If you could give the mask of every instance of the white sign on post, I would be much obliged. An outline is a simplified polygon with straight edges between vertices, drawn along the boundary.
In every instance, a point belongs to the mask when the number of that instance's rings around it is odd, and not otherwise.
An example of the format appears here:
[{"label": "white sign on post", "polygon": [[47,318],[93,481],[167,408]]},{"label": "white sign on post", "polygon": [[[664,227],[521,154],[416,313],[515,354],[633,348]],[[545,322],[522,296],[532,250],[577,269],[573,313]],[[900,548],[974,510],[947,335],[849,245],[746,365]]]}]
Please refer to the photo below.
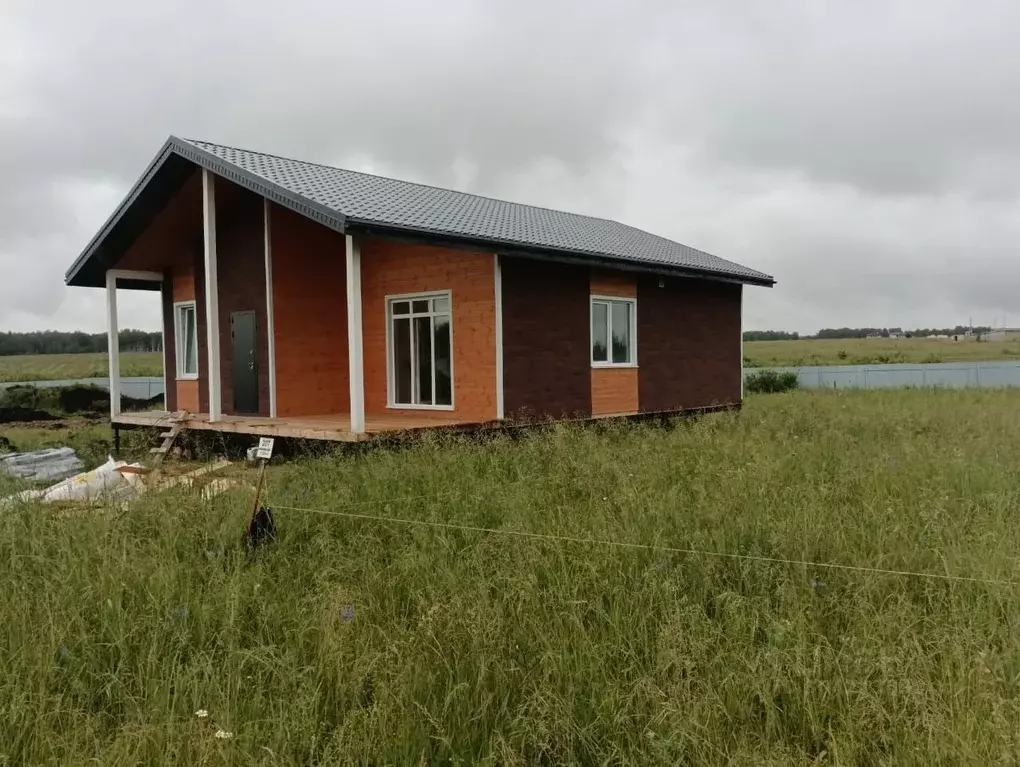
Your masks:
[{"label": "white sign on post", "polygon": [[261,437],[256,452],[256,458],[265,459],[267,460],[271,458],[274,445],[274,438],[268,437]]}]

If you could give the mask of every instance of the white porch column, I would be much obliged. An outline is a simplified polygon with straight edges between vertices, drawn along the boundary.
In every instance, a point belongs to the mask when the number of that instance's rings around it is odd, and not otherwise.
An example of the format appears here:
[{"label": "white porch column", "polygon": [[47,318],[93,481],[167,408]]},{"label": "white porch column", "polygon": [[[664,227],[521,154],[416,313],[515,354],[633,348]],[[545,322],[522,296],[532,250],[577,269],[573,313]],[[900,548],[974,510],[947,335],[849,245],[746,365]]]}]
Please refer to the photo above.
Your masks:
[{"label": "white porch column", "polygon": [[[159,272],[111,269],[105,273],[107,300],[108,349],[111,420],[121,413],[121,383],[119,359],[119,330],[117,300],[116,292],[118,279],[159,282],[163,281],[163,274]],[[165,328],[163,328],[164,342],[165,344]]]},{"label": "white porch column", "polygon": [[221,420],[222,416],[220,358],[220,346],[216,241],[215,176],[204,168],[202,173],[203,199],[204,260],[205,280],[208,365],[209,422]]},{"label": "white porch column", "polygon": [[269,413],[271,418],[277,418],[275,349],[274,311],[273,302],[272,261],[270,223],[270,201],[264,197],[264,244],[265,266],[266,304],[266,323],[268,358]]},{"label": "white porch column", "polygon": [[109,386],[111,419],[117,418],[121,411],[121,382],[119,360],[119,334],[116,291],[117,283],[117,277],[114,271],[107,271],[106,278],[108,340]]},{"label": "white porch column", "polygon": [[352,433],[360,434],[365,433],[363,344],[362,321],[361,270],[360,246],[352,235],[346,235],[346,262],[347,318],[349,362],[350,400],[350,420]]}]

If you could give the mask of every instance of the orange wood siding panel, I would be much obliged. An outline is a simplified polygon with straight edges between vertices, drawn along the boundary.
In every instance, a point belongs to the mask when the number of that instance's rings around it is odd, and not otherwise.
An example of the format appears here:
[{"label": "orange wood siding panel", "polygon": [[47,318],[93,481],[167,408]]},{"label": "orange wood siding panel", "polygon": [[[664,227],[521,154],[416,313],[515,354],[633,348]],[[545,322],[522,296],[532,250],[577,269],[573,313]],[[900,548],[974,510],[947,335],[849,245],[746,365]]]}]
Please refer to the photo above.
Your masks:
[{"label": "orange wood siding panel", "polygon": [[[638,391],[638,370],[634,368],[591,368],[591,389],[592,415],[635,413],[639,410]],[[637,280],[632,274],[593,270],[590,279],[590,289],[592,295],[628,298],[637,298]],[[638,349],[638,360],[640,360],[640,349]]]},{"label": "orange wood siding panel", "polygon": [[[199,395],[201,380],[176,380],[176,358],[168,372],[168,377],[175,378],[176,394],[176,409],[195,413],[200,412]],[[173,299],[174,303],[185,301],[196,300],[194,268],[190,265],[183,264],[175,266],[171,269]],[[176,328],[172,323],[165,332],[176,334]],[[174,344],[175,350],[179,341],[175,336]],[[176,309],[173,315],[175,324]]]},{"label": "orange wood siding panel", "polygon": [[344,236],[293,212],[273,204],[270,211],[277,411],[278,417],[349,413],[349,373],[347,347],[346,297],[346,253]]},{"label": "orange wood siding panel", "polygon": [[[366,414],[403,413],[417,417],[455,418],[471,421],[486,421],[496,418],[495,339],[495,262],[493,254],[421,245],[380,238],[365,238],[361,244],[365,395]],[[388,409],[385,296],[451,290],[454,410]]]},{"label": "orange wood siding panel", "polygon": [[601,271],[593,270],[591,274],[591,295],[597,295],[630,298],[637,298],[637,283],[633,274]]},{"label": "orange wood siding panel", "polygon": [[200,412],[199,395],[200,380],[176,380],[177,402],[177,409],[195,413]]},{"label": "orange wood siding panel", "polygon": [[592,415],[627,414],[637,413],[639,408],[638,397],[638,369],[633,367],[625,368],[595,368],[591,369]]}]

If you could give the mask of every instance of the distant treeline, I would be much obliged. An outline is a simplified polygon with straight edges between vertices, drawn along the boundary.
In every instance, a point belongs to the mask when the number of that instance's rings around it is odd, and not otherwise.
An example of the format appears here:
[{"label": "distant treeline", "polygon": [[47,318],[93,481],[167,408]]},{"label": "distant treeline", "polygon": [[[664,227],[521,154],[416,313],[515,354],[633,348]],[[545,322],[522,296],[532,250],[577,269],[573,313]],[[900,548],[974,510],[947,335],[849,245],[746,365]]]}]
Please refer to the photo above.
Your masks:
[{"label": "distant treeline", "polygon": [[905,331],[901,327],[883,328],[823,328],[814,335],[801,335],[795,332],[764,330],[745,331],[743,337],[745,341],[762,341],[816,339],[853,339],[874,336],[888,337],[892,335],[922,338],[936,336],[961,336],[970,331],[981,336],[992,329],[987,326],[976,326],[972,327],[959,325],[953,328],[923,328]]},{"label": "distant treeline", "polygon": [[[50,354],[107,352],[107,333],[90,334],[85,332],[37,331],[35,332],[0,332],[0,356]],[[157,352],[162,350],[162,333],[128,329],[119,332],[120,351],[131,352]]]},{"label": "distant treeline", "polygon": [[829,328],[821,329],[815,337],[821,339],[836,339],[863,338],[874,335],[885,337],[892,335],[901,335],[907,337],[928,337],[941,335],[946,336],[963,335],[970,330],[976,334],[984,334],[992,328],[985,326],[976,326],[972,327],[959,325],[952,328],[922,328],[904,331],[901,327],[883,328],[841,328],[835,329]]},{"label": "distant treeline", "polygon": [[767,330],[762,331],[757,330],[743,332],[743,337],[744,341],[765,341],[788,340],[799,340],[801,336],[796,332],[777,331]]}]

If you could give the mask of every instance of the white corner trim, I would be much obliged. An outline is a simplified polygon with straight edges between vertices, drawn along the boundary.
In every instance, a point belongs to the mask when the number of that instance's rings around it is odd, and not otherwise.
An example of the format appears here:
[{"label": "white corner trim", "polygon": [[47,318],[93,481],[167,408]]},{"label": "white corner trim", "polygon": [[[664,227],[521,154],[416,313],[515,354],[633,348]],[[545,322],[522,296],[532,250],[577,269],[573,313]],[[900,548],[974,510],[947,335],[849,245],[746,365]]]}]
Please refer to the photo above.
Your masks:
[{"label": "white corner trim", "polygon": [[215,175],[206,169],[202,169],[203,205],[204,258],[205,280],[208,366],[209,422],[222,420],[219,319],[216,238]]},{"label": "white corner trim", "polygon": [[116,290],[117,276],[111,271],[107,271],[106,278],[107,317],[108,343],[108,361],[111,419],[117,418],[121,411],[121,386],[119,356],[119,334]]},{"label": "white corner trim", "polygon": [[[161,341],[162,359],[164,372],[163,377],[164,390],[163,401],[163,409],[169,411],[168,401],[169,393],[170,378],[167,361],[167,334],[165,305],[169,291],[169,299],[172,304],[172,282],[165,282],[161,285],[160,298],[161,303],[160,310]],[[172,309],[171,316],[171,322],[175,321],[174,311]],[[175,359],[176,357],[176,345],[175,347]],[[176,367],[176,358],[174,362]]]},{"label": "white corner trim", "polygon": [[361,270],[360,245],[353,235],[347,234],[345,238],[346,244],[346,283],[350,400],[350,411],[351,433],[362,435],[365,431],[363,345],[362,320]]},{"label": "white corner trim", "polygon": [[495,321],[495,357],[496,399],[496,418],[501,421],[505,417],[504,394],[503,328],[502,276],[501,271],[501,258],[499,254],[494,254],[494,261]]},{"label": "white corner trim", "polygon": [[740,348],[740,397],[742,402],[744,396],[744,350],[743,327],[743,299],[744,287],[742,284],[740,287]]},{"label": "white corner trim", "polygon": [[269,400],[269,413],[271,418],[277,418],[276,369],[274,309],[273,300],[272,255],[271,242],[270,203],[268,198],[264,198],[264,242],[265,264],[266,304],[266,318]]}]

